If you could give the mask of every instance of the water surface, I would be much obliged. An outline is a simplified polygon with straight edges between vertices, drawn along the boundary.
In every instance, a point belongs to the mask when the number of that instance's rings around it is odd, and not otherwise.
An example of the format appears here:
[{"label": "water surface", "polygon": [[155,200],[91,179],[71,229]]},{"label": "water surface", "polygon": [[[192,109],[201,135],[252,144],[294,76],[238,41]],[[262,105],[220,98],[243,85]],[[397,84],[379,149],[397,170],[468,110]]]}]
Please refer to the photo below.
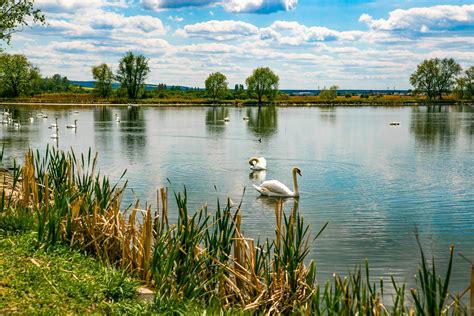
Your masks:
[{"label": "water surface", "polygon": [[[234,202],[240,201],[243,190],[247,188],[243,203],[244,232],[249,236],[266,238],[274,233],[273,201],[259,197],[251,185],[266,179],[278,179],[291,187],[291,167],[299,166],[304,176],[299,179],[301,197],[297,205],[314,234],[326,222],[330,223],[322,236],[311,245],[311,258],[317,261],[319,279],[326,279],[334,272],[345,273],[368,258],[373,275],[387,279],[391,275],[413,287],[413,277],[420,261],[414,233],[417,227],[427,253],[439,261],[443,270],[446,265],[451,244],[469,258],[474,259],[474,108],[469,106],[447,107],[342,107],[316,108],[180,108],[119,108],[98,106],[85,108],[55,107],[42,108],[48,119],[36,118],[38,107],[10,107],[13,116],[24,124],[19,130],[5,125],[0,126],[0,136],[5,149],[7,162],[16,157],[20,159],[27,148],[44,150],[46,144],[57,144],[50,138],[51,130],[47,128],[57,116],[60,125],[58,146],[63,149],[73,148],[77,152],[86,152],[89,147],[98,152],[101,172],[117,179],[126,168],[130,188],[126,203],[132,198],[131,190],[143,201],[156,202],[156,188],[166,185],[172,190],[181,190],[186,184],[191,208],[196,209],[206,203],[213,207],[217,198],[231,197]],[[462,290],[469,285],[470,266],[457,256],[454,268],[453,289]],[[249,174],[248,159],[252,156],[264,156],[268,162],[267,173]],[[75,132],[64,127],[78,119],[78,128]],[[288,199],[285,206],[288,210],[296,205],[294,199]],[[390,121],[401,121],[398,127],[388,126]],[[115,123],[115,113],[121,117],[121,123]],[[35,119],[33,123],[27,122],[31,112]],[[224,117],[230,117],[230,123],[223,122]]]}]

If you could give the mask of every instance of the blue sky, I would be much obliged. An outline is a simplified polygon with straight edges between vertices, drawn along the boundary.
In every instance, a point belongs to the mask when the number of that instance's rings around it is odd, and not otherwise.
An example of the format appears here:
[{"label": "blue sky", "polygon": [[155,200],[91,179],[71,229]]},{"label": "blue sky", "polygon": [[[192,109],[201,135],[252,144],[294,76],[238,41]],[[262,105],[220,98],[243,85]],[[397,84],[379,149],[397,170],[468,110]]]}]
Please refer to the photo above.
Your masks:
[{"label": "blue sky", "polygon": [[280,87],[284,89],[315,89],[335,84],[344,89],[365,89],[410,88],[408,78],[418,62],[431,57],[453,57],[464,67],[472,66],[474,58],[474,3],[465,1],[423,1],[403,0],[399,1],[329,0],[36,0],[35,4],[46,13],[47,25],[33,27],[15,35],[12,44],[6,51],[25,54],[47,76],[58,73],[75,80],[91,80],[91,66],[104,62],[117,69],[118,59],[129,50],[149,56],[151,72],[147,82],[202,87],[209,72],[219,71],[227,75],[230,86],[244,82],[254,67],[269,66],[280,76]]}]

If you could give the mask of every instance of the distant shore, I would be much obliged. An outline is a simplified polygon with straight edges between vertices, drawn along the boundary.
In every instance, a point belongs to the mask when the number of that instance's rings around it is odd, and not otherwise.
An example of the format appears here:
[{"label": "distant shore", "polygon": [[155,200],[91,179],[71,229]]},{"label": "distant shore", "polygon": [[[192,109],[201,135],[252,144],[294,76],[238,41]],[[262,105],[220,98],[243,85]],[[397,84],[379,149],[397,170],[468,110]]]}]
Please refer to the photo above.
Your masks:
[{"label": "distant shore", "polygon": [[[259,106],[257,100],[247,99],[226,99],[214,102],[206,98],[187,96],[163,98],[145,98],[134,100],[116,97],[108,98],[102,98],[90,93],[48,93],[29,97],[7,98],[0,98],[0,104],[5,105],[38,106],[102,106],[106,105],[115,106],[126,106],[130,105],[137,106],[164,107],[198,107],[221,106],[233,106],[237,107],[252,106]],[[474,100],[460,100],[449,97],[444,98],[440,100],[428,101],[426,98],[406,95],[389,95],[339,96],[335,99],[329,100],[322,99],[317,96],[291,96],[286,95],[277,97],[274,101],[262,104],[263,106],[272,105],[281,107],[328,106],[405,106],[428,105],[441,105],[474,104]]]}]

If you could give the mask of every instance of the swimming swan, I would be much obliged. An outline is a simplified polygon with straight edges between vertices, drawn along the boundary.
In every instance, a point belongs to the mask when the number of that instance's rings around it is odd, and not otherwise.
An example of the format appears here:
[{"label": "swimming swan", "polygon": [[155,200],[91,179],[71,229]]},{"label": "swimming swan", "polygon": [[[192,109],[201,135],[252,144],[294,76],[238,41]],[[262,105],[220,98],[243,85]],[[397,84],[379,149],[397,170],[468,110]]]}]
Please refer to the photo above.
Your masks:
[{"label": "swimming swan", "polygon": [[74,120],[74,124],[66,125],[66,128],[72,129],[76,129],[77,127],[77,120],[78,119]]},{"label": "swimming swan", "polygon": [[249,168],[252,170],[258,171],[259,170],[266,170],[267,163],[265,158],[263,157],[258,157],[260,158],[255,157],[251,157],[253,158],[250,158],[249,163],[251,167]]},{"label": "swimming swan", "polygon": [[260,186],[253,185],[258,192],[263,196],[282,197],[299,197],[298,185],[297,180],[297,175],[302,176],[300,169],[295,166],[292,170],[293,181],[294,191],[291,191],[287,186],[280,182],[276,180],[271,180],[263,182]]},{"label": "swimming swan", "polygon": [[51,123],[50,128],[56,128],[56,130],[59,126],[58,125],[58,118],[55,118],[55,123]]},{"label": "swimming swan", "polygon": [[121,121],[119,116],[117,115],[119,114],[115,114],[115,120],[117,123]]}]

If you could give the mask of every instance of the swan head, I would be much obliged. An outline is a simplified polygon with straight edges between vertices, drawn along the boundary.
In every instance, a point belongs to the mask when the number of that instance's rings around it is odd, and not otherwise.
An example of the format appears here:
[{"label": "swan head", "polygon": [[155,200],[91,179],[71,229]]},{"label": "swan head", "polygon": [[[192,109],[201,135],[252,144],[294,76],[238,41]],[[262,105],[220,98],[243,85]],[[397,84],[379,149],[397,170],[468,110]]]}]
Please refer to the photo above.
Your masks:
[{"label": "swan head", "polygon": [[300,176],[302,177],[302,175],[301,171],[298,167],[294,167],[293,169],[293,173],[294,172]]},{"label": "swan head", "polygon": [[256,157],[251,157],[249,160],[249,162],[250,166],[254,166],[258,163],[259,159]]}]

